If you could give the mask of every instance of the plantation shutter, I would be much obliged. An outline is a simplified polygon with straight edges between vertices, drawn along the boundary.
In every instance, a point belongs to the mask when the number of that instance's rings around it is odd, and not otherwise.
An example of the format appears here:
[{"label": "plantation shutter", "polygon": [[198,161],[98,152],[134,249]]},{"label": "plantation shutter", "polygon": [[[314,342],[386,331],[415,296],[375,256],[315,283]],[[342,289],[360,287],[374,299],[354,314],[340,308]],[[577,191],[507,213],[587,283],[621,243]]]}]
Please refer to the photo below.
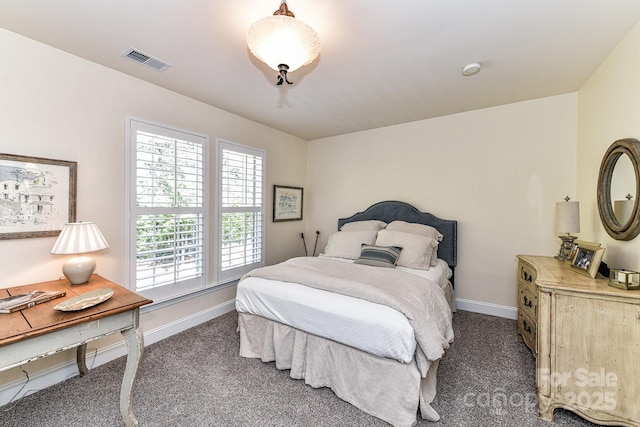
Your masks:
[{"label": "plantation shutter", "polygon": [[219,177],[219,243],[220,258],[219,263],[219,282],[225,282],[239,278],[245,273],[263,265],[265,208],[264,201],[264,151],[219,140],[218,145]]},{"label": "plantation shutter", "polygon": [[206,286],[206,192],[204,187],[207,161],[205,137],[132,120],[131,125],[131,180],[132,192],[130,201],[132,232],[132,252],[135,256],[134,268],[130,272],[137,292],[152,296],[155,301],[163,300],[198,290]]}]

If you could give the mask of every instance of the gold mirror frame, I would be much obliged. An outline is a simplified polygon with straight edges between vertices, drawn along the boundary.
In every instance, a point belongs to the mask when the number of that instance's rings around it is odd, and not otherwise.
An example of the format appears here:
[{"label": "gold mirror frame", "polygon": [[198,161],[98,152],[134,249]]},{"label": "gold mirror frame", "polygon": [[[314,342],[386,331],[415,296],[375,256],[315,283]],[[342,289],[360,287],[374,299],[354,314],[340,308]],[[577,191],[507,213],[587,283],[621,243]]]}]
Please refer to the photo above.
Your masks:
[{"label": "gold mirror frame", "polygon": [[[640,234],[640,212],[639,208],[640,192],[640,142],[632,138],[616,140],[608,149],[603,158],[599,172],[597,192],[597,199],[599,214],[603,225],[608,234],[613,238],[617,240],[631,240]],[[620,224],[615,216],[611,194],[611,183],[616,164],[618,160],[623,154],[627,155],[631,161],[635,174],[635,197],[632,212],[629,218],[624,224]]]}]

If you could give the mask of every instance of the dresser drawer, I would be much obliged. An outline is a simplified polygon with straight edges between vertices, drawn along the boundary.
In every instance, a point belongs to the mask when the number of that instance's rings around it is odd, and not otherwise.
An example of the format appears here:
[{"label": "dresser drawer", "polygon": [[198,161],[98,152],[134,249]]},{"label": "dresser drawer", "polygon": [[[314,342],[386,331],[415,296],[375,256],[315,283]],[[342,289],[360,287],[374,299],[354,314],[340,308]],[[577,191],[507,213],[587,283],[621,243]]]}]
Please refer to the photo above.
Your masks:
[{"label": "dresser drawer", "polygon": [[535,269],[529,264],[520,260],[518,268],[518,283],[529,290],[530,293],[535,294],[535,282],[537,274]]},{"label": "dresser drawer", "polygon": [[522,337],[525,343],[531,350],[535,357],[537,354],[537,331],[536,324],[531,318],[521,311],[518,311],[518,331]]},{"label": "dresser drawer", "polygon": [[528,316],[528,317],[537,321],[537,299],[536,294],[532,293],[527,287],[519,286],[519,295],[518,310],[521,311]]}]

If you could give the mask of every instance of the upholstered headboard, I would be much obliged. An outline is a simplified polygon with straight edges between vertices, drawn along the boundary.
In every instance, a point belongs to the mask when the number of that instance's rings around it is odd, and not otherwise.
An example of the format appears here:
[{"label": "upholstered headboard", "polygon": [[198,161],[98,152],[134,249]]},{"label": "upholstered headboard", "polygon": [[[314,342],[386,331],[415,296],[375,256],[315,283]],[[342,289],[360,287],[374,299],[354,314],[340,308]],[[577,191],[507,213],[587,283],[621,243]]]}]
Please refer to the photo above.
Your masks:
[{"label": "upholstered headboard", "polygon": [[441,219],[429,213],[421,212],[413,206],[407,203],[398,201],[383,201],[372,205],[363,212],[359,212],[347,218],[339,218],[338,223],[338,230],[345,224],[351,222],[367,220],[380,220],[388,223],[397,220],[428,225],[434,227],[444,236],[438,247],[438,257],[446,261],[453,271],[457,263],[457,221]]}]

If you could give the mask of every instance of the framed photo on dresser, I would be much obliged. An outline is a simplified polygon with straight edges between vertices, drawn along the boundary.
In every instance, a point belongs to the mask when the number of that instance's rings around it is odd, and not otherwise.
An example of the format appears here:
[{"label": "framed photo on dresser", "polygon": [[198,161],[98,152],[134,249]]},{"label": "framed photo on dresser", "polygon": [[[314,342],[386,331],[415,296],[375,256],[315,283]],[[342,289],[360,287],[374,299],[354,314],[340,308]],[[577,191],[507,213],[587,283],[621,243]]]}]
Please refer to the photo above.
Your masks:
[{"label": "framed photo on dresser", "polygon": [[571,267],[576,271],[594,278],[597,274],[605,249],[599,243],[595,243],[582,241],[577,241],[572,252]]}]

